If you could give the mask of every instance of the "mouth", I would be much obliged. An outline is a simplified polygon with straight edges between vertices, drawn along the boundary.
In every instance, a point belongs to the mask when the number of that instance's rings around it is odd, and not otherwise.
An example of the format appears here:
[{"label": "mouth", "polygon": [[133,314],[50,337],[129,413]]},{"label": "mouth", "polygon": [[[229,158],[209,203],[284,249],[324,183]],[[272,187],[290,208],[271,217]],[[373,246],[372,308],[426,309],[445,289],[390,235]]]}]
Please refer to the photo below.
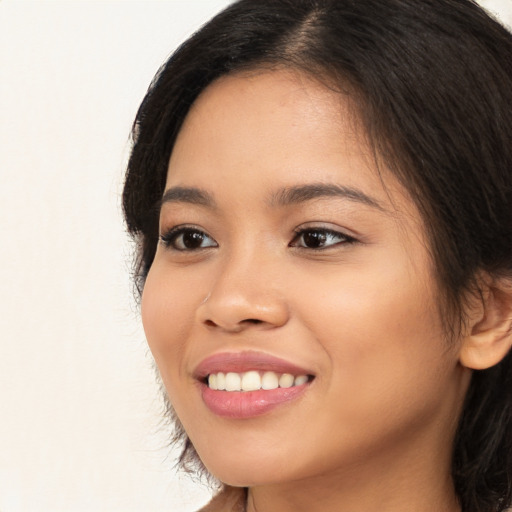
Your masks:
[{"label": "mouth", "polygon": [[217,416],[235,419],[245,419],[263,415],[278,407],[288,404],[303,395],[310,387],[315,378],[314,374],[306,370],[281,359],[269,355],[252,352],[239,353],[217,354],[206,359],[197,368],[195,376],[200,385],[202,399],[207,408]]},{"label": "mouth", "polygon": [[225,391],[230,392],[248,392],[262,390],[268,391],[280,388],[287,389],[293,387],[301,386],[313,380],[314,376],[305,374],[295,375],[288,373],[279,373],[272,371],[261,372],[261,371],[251,370],[243,373],[229,372],[225,373],[221,372],[209,374],[203,381],[211,390]]}]

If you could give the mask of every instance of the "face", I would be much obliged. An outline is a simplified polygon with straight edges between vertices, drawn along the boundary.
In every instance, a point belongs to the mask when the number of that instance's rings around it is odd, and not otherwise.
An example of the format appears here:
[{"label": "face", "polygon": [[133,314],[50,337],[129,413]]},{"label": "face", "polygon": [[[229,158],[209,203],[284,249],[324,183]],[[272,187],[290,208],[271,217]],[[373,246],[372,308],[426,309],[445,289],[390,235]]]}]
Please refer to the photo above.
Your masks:
[{"label": "face", "polygon": [[458,359],[458,345],[447,343],[439,320],[437,294],[420,216],[408,197],[384,167],[377,171],[350,99],[326,88],[300,74],[282,70],[224,77],[209,87],[194,104],[180,132],[171,158],[160,220],[161,240],[143,292],[142,315],[147,338],[171,401],[191,441],[208,470],[227,484],[249,486],[292,481],[352,470],[375,462],[405,460],[410,452],[430,459],[448,453],[466,383]]}]

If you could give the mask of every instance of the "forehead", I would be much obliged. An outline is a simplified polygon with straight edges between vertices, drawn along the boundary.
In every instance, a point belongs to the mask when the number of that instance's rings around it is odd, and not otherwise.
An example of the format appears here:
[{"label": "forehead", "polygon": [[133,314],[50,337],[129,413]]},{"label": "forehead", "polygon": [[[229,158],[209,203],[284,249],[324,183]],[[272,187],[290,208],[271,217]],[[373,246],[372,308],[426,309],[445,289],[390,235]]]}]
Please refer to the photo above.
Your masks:
[{"label": "forehead", "polygon": [[[350,111],[350,96],[330,88],[303,72],[297,70],[285,68],[272,69],[274,70],[260,69],[244,71],[222,76],[207,87],[200,95],[191,108],[186,121],[190,122],[199,112],[220,114],[224,109],[227,113],[231,107],[237,108],[240,114],[247,113],[253,117],[256,112],[254,108],[255,104],[262,117],[266,116],[273,117],[276,121],[281,116],[288,116],[293,115],[296,120],[308,118],[309,122],[318,122],[317,116],[327,114],[331,122],[337,117],[340,121],[340,127],[349,120],[357,119],[357,114]],[[240,122],[247,122],[246,118],[240,116]]]},{"label": "forehead", "polygon": [[272,193],[270,189],[308,183],[336,183],[343,186],[363,188],[389,202],[391,195],[404,195],[392,174],[377,164],[361,122],[355,102],[349,94],[337,91],[298,71],[283,69],[274,71],[260,70],[224,76],[205,89],[190,109],[178,136],[170,159],[167,186],[192,186],[211,189],[237,185],[243,195],[266,187],[268,195]]}]

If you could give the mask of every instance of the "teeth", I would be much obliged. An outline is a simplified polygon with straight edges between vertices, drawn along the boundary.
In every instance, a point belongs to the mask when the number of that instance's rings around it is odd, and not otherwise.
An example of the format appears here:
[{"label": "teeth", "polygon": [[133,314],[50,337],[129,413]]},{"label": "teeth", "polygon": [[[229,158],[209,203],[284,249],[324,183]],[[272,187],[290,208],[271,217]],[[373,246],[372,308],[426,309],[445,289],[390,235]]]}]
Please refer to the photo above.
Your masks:
[{"label": "teeth", "polygon": [[290,374],[284,374],[283,373],[279,379],[279,386],[282,388],[288,388],[293,386],[294,382],[294,376]]},{"label": "teeth", "polygon": [[217,375],[215,374],[211,374],[208,378],[208,385],[210,389],[216,390],[218,389],[217,380]]},{"label": "teeth", "polygon": [[306,375],[301,375],[297,377],[296,376],[294,383],[295,386],[299,386],[305,384],[308,380],[308,376]]},{"label": "teeth", "polygon": [[224,373],[220,372],[221,373],[216,374],[217,377],[216,382],[218,391],[219,390],[225,390],[226,388],[226,377]]},{"label": "teeth", "polygon": [[279,387],[279,380],[277,375],[273,372],[266,372],[263,374],[262,381],[262,389],[266,390],[270,390],[275,389]]},{"label": "teeth", "polygon": [[225,381],[226,387],[226,391],[240,391],[241,389],[241,378],[239,374],[231,372],[230,372],[226,374]]},{"label": "teeth", "polygon": [[242,391],[252,391],[261,389],[261,377],[257,371],[251,371],[243,374],[241,381],[241,387]]},{"label": "teeth", "polygon": [[308,382],[309,378],[307,375],[302,375],[296,376],[286,373],[280,374],[270,371],[261,374],[257,371],[250,371],[239,374],[232,372],[225,373],[221,372],[208,375],[208,387],[213,390],[242,391],[270,390],[280,388],[289,388],[293,386],[299,386]]}]

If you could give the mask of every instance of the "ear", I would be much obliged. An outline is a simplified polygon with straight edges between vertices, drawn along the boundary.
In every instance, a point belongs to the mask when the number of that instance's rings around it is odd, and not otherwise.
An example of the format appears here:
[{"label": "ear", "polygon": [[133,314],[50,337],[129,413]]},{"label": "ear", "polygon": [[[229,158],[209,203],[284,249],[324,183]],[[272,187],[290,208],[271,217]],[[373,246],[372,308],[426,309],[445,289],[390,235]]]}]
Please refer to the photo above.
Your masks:
[{"label": "ear", "polygon": [[489,368],[497,364],[506,356],[512,345],[512,279],[502,278],[492,279],[487,278],[480,281],[480,298],[473,297],[468,308],[468,316],[470,320],[466,334],[462,340],[460,355],[460,361],[463,366],[476,370],[481,370]]}]

